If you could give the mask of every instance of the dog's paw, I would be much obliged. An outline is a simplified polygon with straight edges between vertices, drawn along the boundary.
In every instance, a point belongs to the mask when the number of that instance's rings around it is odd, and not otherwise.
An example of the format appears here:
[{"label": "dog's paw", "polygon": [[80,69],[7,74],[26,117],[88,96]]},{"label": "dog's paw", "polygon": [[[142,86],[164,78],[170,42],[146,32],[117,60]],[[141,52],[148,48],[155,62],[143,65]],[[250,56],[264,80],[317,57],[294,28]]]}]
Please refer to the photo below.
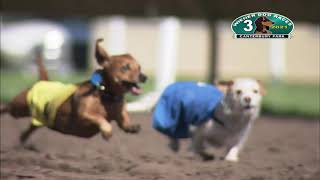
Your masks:
[{"label": "dog's paw", "polygon": [[201,153],[200,155],[203,161],[210,161],[215,159],[215,156],[213,154],[207,153]]},{"label": "dog's paw", "polygon": [[131,125],[125,129],[125,132],[130,133],[137,133],[141,130],[141,126],[138,124],[133,124]]},{"label": "dog's paw", "polygon": [[180,148],[180,144],[179,141],[175,140],[170,140],[169,145],[168,143],[168,147],[174,152],[177,153],[178,152]]},{"label": "dog's paw", "polygon": [[226,156],[225,159],[226,161],[233,162],[238,162],[239,160],[238,156]]},{"label": "dog's paw", "polygon": [[29,135],[25,132],[23,132],[20,136],[19,138],[21,146],[22,145],[24,145],[25,144],[27,139],[28,139]]},{"label": "dog's paw", "polygon": [[108,141],[112,136],[112,132],[101,132],[101,134],[104,140]]},{"label": "dog's paw", "polygon": [[38,152],[39,154],[40,150],[33,144],[23,144],[22,147],[27,150],[35,152]]},{"label": "dog's paw", "polygon": [[231,162],[238,162],[239,160],[239,155],[238,157],[239,152],[239,148],[236,146],[235,146],[231,148],[225,157],[225,160]]},{"label": "dog's paw", "polygon": [[112,136],[112,127],[109,125],[105,124],[105,125],[100,126],[100,129],[102,137],[106,140],[109,140]]}]

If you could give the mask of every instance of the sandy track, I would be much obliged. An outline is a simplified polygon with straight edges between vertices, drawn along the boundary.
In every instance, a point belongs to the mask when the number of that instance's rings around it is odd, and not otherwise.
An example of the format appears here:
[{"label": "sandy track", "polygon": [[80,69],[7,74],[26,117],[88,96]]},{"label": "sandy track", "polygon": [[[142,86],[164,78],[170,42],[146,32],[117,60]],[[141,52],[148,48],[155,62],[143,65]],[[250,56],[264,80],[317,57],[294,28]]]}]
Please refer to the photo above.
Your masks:
[{"label": "sandy track", "polygon": [[319,121],[310,121],[299,119],[283,119],[263,117],[258,120],[240,158],[240,162],[235,164],[220,160],[223,150],[209,149],[216,153],[216,160],[205,163],[188,151],[188,141],[183,141],[182,150],[177,154],[172,153],[166,146],[167,140],[151,128],[151,114],[132,114],[132,119],[142,125],[142,131],[136,135],[130,135],[120,131],[113,122],[114,134],[109,142],[104,141],[100,135],[90,139],[84,139],[60,134],[44,128],[34,134],[28,143],[29,149],[21,148],[18,144],[18,137],[21,131],[27,127],[29,119],[23,119],[15,120],[6,115],[1,115],[1,179],[61,179],[66,180],[70,179],[91,180],[136,180],[140,179],[153,180],[161,179],[174,180],[205,180],[209,179],[222,180],[283,180],[320,179],[319,160]]}]

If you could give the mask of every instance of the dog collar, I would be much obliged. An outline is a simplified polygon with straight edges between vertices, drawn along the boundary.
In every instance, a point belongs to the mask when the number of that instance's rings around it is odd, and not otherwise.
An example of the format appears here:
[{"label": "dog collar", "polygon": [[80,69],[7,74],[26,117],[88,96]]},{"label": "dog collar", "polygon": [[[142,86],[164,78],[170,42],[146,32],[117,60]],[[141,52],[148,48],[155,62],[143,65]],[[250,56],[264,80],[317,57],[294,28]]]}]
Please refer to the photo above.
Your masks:
[{"label": "dog collar", "polygon": [[104,85],[102,85],[103,81],[103,78],[101,74],[97,72],[94,72],[91,77],[90,80],[91,83],[100,90],[105,92],[103,93],[101,93],[101,99],[102,97],[103,101],[107,101],[118,102],[123,100],[123,97],[121,96],[115,96],[109,93],[108,93],[105,91],[106,89]]},{"label": "dog collar", "polygon": [[90,80],[90,82],[94,85],[100,90],[102,90],[102,91],[106,89],[104,85],[102,85],[103,79],[100,73],[96,72],[94,72],[91,77]]}]

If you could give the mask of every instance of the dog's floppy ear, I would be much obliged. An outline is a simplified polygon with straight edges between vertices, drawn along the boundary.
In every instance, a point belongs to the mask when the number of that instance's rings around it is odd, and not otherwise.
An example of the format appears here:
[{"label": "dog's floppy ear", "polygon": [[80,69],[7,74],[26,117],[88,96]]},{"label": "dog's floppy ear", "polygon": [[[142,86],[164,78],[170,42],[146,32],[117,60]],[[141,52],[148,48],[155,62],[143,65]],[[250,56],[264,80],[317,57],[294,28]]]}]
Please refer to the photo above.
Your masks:
[{"label": "dog's floppy ear", "polygon": [[260,92],[261,95],[264,96],[266,95],[266,91],[263,83],[261,80],[257,80],[258,84],[259,84]]},{"label": "dog's floppy ear", "polygon": [[231,87],[234,83],[231,79],[230,81],[216,81],[215,80],[214,85],[218,87],[217,88],[225,94],[226,94]]},{"label": "dog's floppy ear", "polygon": [[98,39],[97,38],[95,49],[95,56],[99,65],[102,66],[106,66],[108,63],[110,59],[109,55],[107,53],[104,49],[105,48],[102,48],[100,44],[103,40],[102,38]]}]

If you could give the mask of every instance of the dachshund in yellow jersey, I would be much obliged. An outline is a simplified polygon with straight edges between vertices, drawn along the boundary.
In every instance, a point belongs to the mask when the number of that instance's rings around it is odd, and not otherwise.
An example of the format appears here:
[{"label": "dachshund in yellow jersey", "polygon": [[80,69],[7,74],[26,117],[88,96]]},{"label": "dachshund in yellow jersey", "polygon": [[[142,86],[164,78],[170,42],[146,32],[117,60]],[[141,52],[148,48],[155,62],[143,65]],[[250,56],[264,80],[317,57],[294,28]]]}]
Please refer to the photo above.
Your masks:
[{"label": "dachshund in yellow jersey", "polygon": [[131,123],[126,108],[125,93],[130,92],[135,95],[141,94],[142,90],[137,83],[146,82],[147,77],[141,72],[141,68],[135,58],[129,54],[125,54],[110,56],[101,46],[102,39],[98,39],[96,42],[95,56],[97,61],[101,68],[96,70],[89,80],[76,84],[63,84],[60,82],[49,81],[47,72],[40,57],[37,60],[40,77],[40,81],[36,82],[32,87],[23,91],[19,94],[9,103],[0,108],[1,113],[9,112],[15,118],[32,116],[32,121],[28,129],[21,134],[20,139],[23,144],[33,132],[40,127],[45,126],[59,132],[76,136],[89,138],[100,132],[105,139],[109,139],[112,135],[112,128],[110,121],[115,120],[120,128],[129,133],[137,133],[140,129],[140,125]]}]

